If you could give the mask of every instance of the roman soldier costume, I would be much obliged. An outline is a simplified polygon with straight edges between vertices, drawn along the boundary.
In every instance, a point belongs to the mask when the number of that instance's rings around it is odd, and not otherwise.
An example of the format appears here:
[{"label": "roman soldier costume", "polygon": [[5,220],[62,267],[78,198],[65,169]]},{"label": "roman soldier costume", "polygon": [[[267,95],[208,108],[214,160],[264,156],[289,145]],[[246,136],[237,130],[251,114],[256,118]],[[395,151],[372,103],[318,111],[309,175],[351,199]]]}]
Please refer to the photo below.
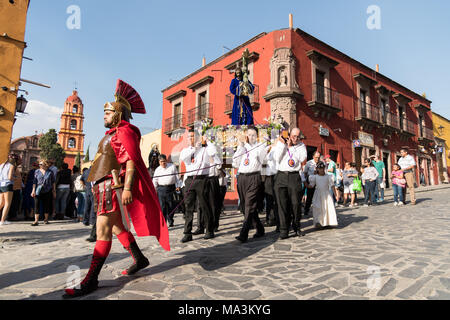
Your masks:
[{"label": "roman soldier costume", "polygon": [[[105,111],[114,111],[113,122],[100,143],[87,180],[94,183],[94,208],[98,215],[106,215],[116,212],[121,212],[124,229],[117,237],[126,250],[130,253],[135,262],[121,273],[125,275],[130,275],[149,265],[149,261],[140,250],[130,230],[131,221],[138,237],[147,236],[155,236],[163,248],[168,251],[170,250],[168,229],[152,181],[142,158],[139,147],[141,136],[139,129],[128,122],[132,113],[146,113],[144,104],[138,93],[130,85],[119,79],[117,83],[115,95],[115,102],[107,102],[104,106]],[[111,248],[111,241],[97,240],[89,271],[79,288],[66,289],[65,298],[81,296],[96,290],[98,286],[98,276]],[[131,191],[133,201],[123,206],[121,200],[122,191]]]}]

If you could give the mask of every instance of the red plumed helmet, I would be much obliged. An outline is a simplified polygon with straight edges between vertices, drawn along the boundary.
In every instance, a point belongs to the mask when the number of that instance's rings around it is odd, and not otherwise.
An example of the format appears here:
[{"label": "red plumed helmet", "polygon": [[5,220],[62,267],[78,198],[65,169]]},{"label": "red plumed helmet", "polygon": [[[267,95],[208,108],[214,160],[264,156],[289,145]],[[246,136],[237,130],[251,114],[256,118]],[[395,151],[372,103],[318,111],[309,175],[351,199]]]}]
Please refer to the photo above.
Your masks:
[{"label": "red plumed helmet", "polygon": [[116,102],[120,102],[128,108],[131,113],[138,113],[145,114],[146,112],[144,104],[140,96],[136,90],[130,85],[120,79],[117,80],[116,90],[115,94]]}]

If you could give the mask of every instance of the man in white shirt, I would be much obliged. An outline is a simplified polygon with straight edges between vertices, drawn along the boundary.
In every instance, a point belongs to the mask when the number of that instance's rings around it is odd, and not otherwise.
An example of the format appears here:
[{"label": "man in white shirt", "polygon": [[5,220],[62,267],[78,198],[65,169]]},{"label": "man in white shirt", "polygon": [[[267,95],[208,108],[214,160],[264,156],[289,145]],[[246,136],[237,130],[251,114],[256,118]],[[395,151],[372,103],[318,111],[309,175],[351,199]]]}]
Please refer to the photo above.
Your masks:
[{"label": "man in white shirt", "polygon": [[314,195],[315,190],[315,186],[313,187],[309,187],[309,177],[315,174],[316,167],[319,162],[321,154],[320,152],[316,151],[313,155],[313,159],[309,160],[304,167],[304,168],[301,174],[302,180],[305,185],[307,189],[307,196],[305,206],[305,210],[304,215],[307,216],[309,215],[309,211],[312,203],[312,199]]},{"label": "man in white shirt", "polygon": [[[411,204],[414,205],[416,204],[415,191],[414,187],[415,177],[412,170],[416,167],[416,163],[413,157],[408,154],[408,150],[405,148],[400,149],[401,158],[397,161],[400,167],[404,174],[407,183],[407,187],[410,193]],[[406,188],[404,188],[404,202],[406,205]]]},{"label": "man in white shirt", "polygon": [[200,140],[197,134],[193,130],[189,132],[189,146],[183,149],[180,154],[180,160],[185,163],[186,168],[185,181],[185,201],[186,205],[184,234],[184,238],[180,241],[184,243],[192,240],[192,234],[193,214],[196,200],[199,199],[199,208],[203,214],[203,216],[206,232],[204,239],[209,239],[214,238],[214,221],[213,214],[209,206],[208,201],[207,179],[209,175],[210,157],[214,157],[217,152],[215,146],[208,141],[203,136]]},{"label": "man in white shirt", "polygon": [[[208,177],[206,183],[208,206],[209,204],[214,220],[214,232],[218,232],[219,220],[221,211],[220,200],[219,172],[222,162],[217,153],[214,156],[210,157],[210,165]],[[203,213],[200,207],[198,209],[198,227],[196,231],[192,232],[193,236],[194,235],[204,234],[204,222]]]},{"label": "man in white shirt", "polygon": [[[264,236],[265,232],[264,227],[261,222],[258,215],[258,197],[262,190],[261,170],[263,162],[266,156],[266,152],[265,143],[258,143],[257,138],[258,134],[257,129],[252,127],[247,130],[247,136],[240,140],[240,144],[233,158],[233,167],[238,168],[238,191],[241,207],[244,212],[244,222],[239,235],[235,238],[244,244],[248,239],[248,235],[251,225],[255,224],[257,232],[253,237],[258,238]],[[244,139],[247,140],[245,144]]]},{"label": "man in white shirt", "polygon": [[300,172],[303,163],[307,157],[307,153],[306,146],[300,140],[300,128],[293,128],[287,140],[281,134],[275,148],[274,157],[277,163],[278,171],[275,181],[275,190],[280,222],[280,239],[288,239],[289,230],[291,223],[291,215],[294,217],[292,223],[295,234],[302,237],[304,234],[301,230],[300,226],[301,210],[301,190],[302,192]]},{"label": "man in white shirt", "polygon": [[262,170],[261,173],[264,186],[264,195],[266,206],[266,226],[277,226],[276,232],[279,232],[279,225],[278,208],[275,200],[274,183],[275,176],[278,171],[276,167],[276,162],[273,156],[274,152],[274,148],[270,145],[266,147],[267,156],[263,162]]},{"label": "man in white shirt", "polygon": [[172,227],[174,222],[173,217],[169,215],[174,207],[173,203],[174,197],[174,192],[180,188],[181,182],[178,176],[178,172],[175,165],[171,163],[167,163],[167,158],[164,154],[160,154],[158,158],[160,165],[156,169],[154,173],[153,182],[155,188],[157,192],[161,208],[166,221],[169,225],[169,227]]}]

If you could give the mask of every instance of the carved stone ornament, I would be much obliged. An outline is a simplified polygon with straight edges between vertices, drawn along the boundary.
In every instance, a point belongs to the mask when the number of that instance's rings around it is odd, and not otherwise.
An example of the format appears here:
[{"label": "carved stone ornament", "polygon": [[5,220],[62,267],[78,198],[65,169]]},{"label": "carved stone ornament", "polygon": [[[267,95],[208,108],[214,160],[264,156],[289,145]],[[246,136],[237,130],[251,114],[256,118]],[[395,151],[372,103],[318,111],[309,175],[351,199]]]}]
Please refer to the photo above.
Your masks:
[{"label": "carved stone ornament", "polygon": [[270,72],[271,76],[269,85],[266,93],[263,98],[271,103],[271,116],[276,116],[281,115],[290,127],[296,126],[296,109],[297,99],[303,96],[296,81],[296,60],[291,49],[289,48],[278,48],[274,50],[274,54],[270,62]]}]

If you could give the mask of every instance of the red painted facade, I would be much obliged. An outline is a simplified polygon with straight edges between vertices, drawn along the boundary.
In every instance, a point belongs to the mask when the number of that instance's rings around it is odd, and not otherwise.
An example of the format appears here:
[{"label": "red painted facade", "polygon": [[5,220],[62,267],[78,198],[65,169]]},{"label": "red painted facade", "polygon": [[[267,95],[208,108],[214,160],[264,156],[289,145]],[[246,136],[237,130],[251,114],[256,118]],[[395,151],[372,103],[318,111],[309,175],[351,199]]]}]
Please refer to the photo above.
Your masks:
[{"label": "red painted facade", "polygon": [[[315,147],[324,154],[330,153],[343,168],[344,161],[360,162],[362,158],[376,152],[386,160],[388,173],[396,161],[402,146],[408,146],[417,163],[425,169],[426,183],[437,184],[438,175],[435,157],[430,147],[434,137],[425,128],[432,128],[430,101],[324,43],[299,29],[283,29],[259,35],[208,64],[171,86],[163,90],[163,120],[162,153],[172,156],[174,162],[178,164],[177,153],[184,147],[183,138],[172,132],[174,112],[178,112],[185,117],[179,122],[175,121],[175,127],[189,128],[189,111],[201,104],[208,103],[206,114],[210,113],[214,125],[231,124],[230,115],[225,113],[230,83],[234,76],[232,64],[240,59],[243,51],[247,48],[253,55],[250,65],[250,79],[258,88],[259,109],[254,111],[255,124],[264,124],[263,119],[271,116],[271,104],[263,98],[271,81],[270,63],[276,48],[291,48],[295,61],[295,77],[303,97],[297,99],[297,125],[306,137],[304,143],[309,147]],[[369,137],[373,136],[373,148],[369,138],[368,145],[361,148],[354,148],[352,141],[359,138],[359,131]],[[228,192],[227,200],[237,200],[237,192]],[[382,94],[386,101],[385,114],[380,109]],[[399,105],[403,107],[405,114],[400,126]],[[313,85],[321,77],[322,71],[325,78],[322,86]],[[328,131],[329,136],[319,135],[319,126]],[[365,104],[358,99],[363,96],[360,90],[366,90]],[[419,169],[415,173],[419,184]],[[360,112],[360,106],[365,112]],[[419,124],[421,119],[422,131]]]}]

